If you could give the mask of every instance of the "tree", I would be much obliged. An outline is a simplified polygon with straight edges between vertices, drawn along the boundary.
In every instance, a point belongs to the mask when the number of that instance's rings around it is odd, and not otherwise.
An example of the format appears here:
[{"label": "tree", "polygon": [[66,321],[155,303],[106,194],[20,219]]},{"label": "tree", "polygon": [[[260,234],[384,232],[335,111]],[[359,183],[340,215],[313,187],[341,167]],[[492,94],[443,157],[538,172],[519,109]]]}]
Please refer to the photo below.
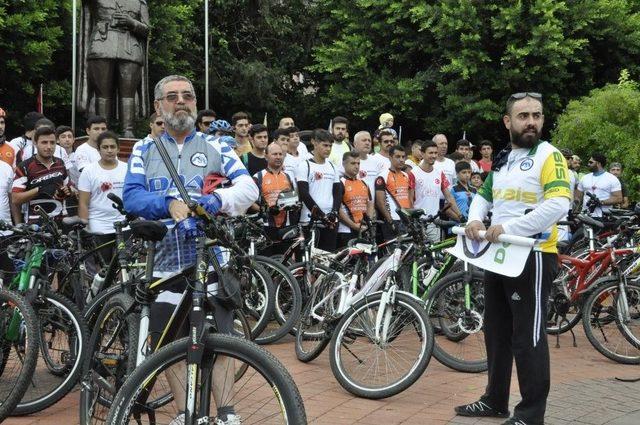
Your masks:
[{"label": "tree", "polygon": [[624,173],[624,178],[632,192],[637,193],[640,183],[640,149],[638,149],[638,140],[640,140],[640,88],[638,83],[629,79],[629,73],[625,70],[621,74],[618,84],[609,84],[602,88],[592,90],[589,95],[570,102],[565,110],[558,118],[558,125],[553,134],[553,141],[559,146],[571,148],[574,152],[584,158],[588,158],[594,151],[599,151],[605,154],[609,162],[622,162]]},{"label": "tree", "polygon": [[473,141],[482,138],[507,139],[500,120],[506,98],[515,91],[537,91],[544,94],[547,128],[551,128],[557,114],[572,97],[583,95],[596,86],[612,81],[611,72],[627,67],[633,76],[640,74],[638,55],[640,51],[640,3],[630,0],[591,0],[569,1],[544,0],[494,1],[468,0],[416,1],[402,0],[322,0],[320,8],[329,18],[321,21],[320,42],[314,53],[315,61],[310,68],[319,84],[321,104],[326,111],[345,111],[365,125],[371,125],[380,112],[390,111],[398,116],[397,122],[413,127],[414,134],[443,132],[458,135],[465,129]]}]

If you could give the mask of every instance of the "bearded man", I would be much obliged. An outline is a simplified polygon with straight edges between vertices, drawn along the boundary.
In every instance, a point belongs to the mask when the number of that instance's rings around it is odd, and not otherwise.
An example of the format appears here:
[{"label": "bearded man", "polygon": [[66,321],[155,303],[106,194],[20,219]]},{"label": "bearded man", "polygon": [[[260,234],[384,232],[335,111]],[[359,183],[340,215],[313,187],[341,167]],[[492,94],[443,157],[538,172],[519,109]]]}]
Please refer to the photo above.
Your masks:
[{"label": "bearded man", "polygon": [[483,221],[491,210],[491,225],[486,231],[485,239],[495,244],[502,233],[535,238],[536,242],[520,275],[514,278],[487,271],[484,276],[484,330],[488,367],[488,386],[478,401],[454,408],[458,415],[477,417],[509,417],[508,411],[512,365],[515,358],[519,386],[522,399],[515,407],[513,414],[504,424],[511,425],[534,425],[543,424],[550,384],[549,351],[545,332],[549,291],[558,268],[556,243],[558,238],[557,221],[566,214],[570,207],[571,193],[567,166],[564,156],[551,144],[540,139],[544,121],[542,95],[533,91],[512,94],[507,101],[503,122],[510,136],[511,144],[494,159],[491,171],[471,203],[465,232],[468,239],[479,240],[479,231],[486,230]]},{"label": "bearded man", "polygon": [[[165,132],[155,139],[148,137],[135,144],[130,157],[123,192],[124,203],[127,211],[150,220],[162,220],[170,229],[178,223],[178,231],[170,230],[157,246],[154,275],[161,277],[174,273],[195,262],[196,245],[188,230],[195,228],[190,209],[182,200],[158,151],[157,144],[162,143],[172,159],[191,198],[205,208],[210,214],[225,213],[231,216],[242,214],[258,199],[258,188],[232,148],[219,138],[196,131],[195,125],[197,114],[195,91],[190,80],[183,76],[171,75],[158,82],[154,90],[156,114],[164,120]],[[213,394],[218,410],[215,425],[241,424],[232,404],[234,397],[228,397],[233,387],[234,369],[230,360],[218,357],[213,368]],[[151,306],[149,331],[152,337],[160,335],[183,291],[184,287],[162,292]],[[215,295],[211,298],[215,306],[215,320],[219,333],[230,333],[233,329],[233,312],[220,303]],[[181,410],[186,404],[184,386],[177,377],[186,377],[186,369],[178,373],[167,375],[175,400]],[[202,194],[205,176],[216,172],[231,181],[232,187],[218,188],[210,194]],[[184,413],[179,413],[171,424],[184,423]],[[209,281],[209,290],[215,294],[217,285]],[[179,337],[186,336],[189,330],[185,327]]]}]

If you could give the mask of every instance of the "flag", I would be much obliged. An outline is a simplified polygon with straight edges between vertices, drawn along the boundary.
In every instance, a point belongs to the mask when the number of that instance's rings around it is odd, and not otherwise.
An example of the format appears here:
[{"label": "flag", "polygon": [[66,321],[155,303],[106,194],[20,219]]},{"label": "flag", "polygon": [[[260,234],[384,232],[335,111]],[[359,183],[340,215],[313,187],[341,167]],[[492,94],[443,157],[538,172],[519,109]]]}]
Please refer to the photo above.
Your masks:
[{"label": "flag", "polygon": [[39,113],[43,114],[43,84],[40,84],[40,86],[37,98],[37,106],[36,108]]}]

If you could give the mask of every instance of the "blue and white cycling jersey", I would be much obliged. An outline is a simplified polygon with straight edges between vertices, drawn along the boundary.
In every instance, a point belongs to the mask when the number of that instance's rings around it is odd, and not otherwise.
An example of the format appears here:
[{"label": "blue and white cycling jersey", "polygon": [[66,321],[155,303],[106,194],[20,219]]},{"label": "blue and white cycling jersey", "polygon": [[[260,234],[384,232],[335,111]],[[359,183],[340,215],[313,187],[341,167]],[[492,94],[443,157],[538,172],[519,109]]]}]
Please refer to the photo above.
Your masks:
[{"label": "blue and white cycling jersey", "polygon": [[[134,145],[128,164],[128,168],[123,191],[123,199],[125,207],[128,211],[146,219],[161,220],[170,228],[164,240],[158,243],[154,274],[161,276],[183,269],[195,262],[195,243],[193,239],[185,240],[184,235],[174,229],[175,223],[170,217],[168,206],[172,200],[181,198],[152,139],[148,136]],[[201,133],[194,130],[186,139],[181,148],[166,131],[161,135],[160,140],[167,150],[190,196],[196,201],[202,197],[201,193],[206,175],[216,173],[226,176],[233,185],[227,188],[219,188],[214,191],[223,203],[219,212],[231,215],[243,214],[258,197],[258,190],[253,180],[233,149],[212,136]]]}]

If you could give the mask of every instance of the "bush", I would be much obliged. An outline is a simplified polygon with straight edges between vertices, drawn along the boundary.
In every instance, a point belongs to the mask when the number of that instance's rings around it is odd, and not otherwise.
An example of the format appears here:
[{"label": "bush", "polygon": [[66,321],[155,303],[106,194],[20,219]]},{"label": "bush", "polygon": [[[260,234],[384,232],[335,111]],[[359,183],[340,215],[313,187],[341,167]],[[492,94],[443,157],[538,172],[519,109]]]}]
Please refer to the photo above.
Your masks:
[{"label": "bush", "polygon": [[617,84],[610,84],[590,92],[588,96],[570,102],[564,112],[558,117],[557,126],[552,135],[553,140],[557,146],[570,148],[585,161],[594,151],[600,151],[606,155],[608,162],[620,162],[623,166],[623,178],[629,188],[631,198],[636,199],[640,183],[640,91],[637,83],[629,79],[628,73],[624,69]]}]

